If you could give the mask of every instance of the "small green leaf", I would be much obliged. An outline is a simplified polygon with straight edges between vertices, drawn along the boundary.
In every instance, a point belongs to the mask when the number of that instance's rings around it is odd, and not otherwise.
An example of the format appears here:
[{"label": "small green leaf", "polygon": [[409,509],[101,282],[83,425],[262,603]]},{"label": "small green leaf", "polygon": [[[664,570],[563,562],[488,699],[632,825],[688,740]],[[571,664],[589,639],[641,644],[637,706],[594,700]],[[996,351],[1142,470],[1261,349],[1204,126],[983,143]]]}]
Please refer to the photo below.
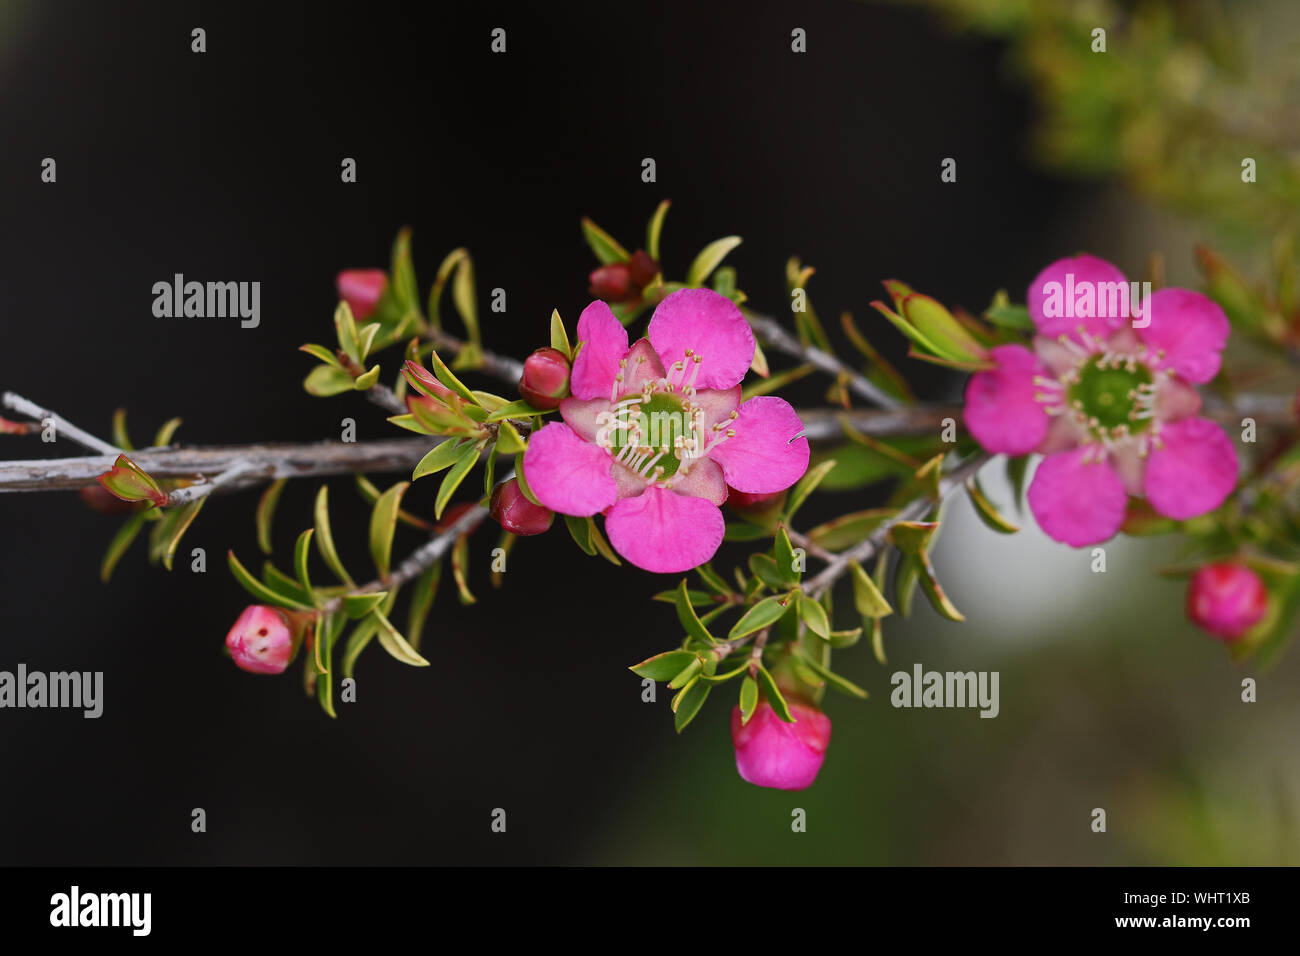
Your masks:
[{"label": "small green leaf", "polygon": [[691,722],[699,712],[711,691],[711,686],[705,682],[697,680],[684,689],[674,701],[674,723],[676,732],[681,733]]},{"label": "small green leaf", "polygon": [[336,368],[341,368],[338,357],[334,351],[322,345],[311,343],[299,346],[299,350],[311,355],[327,365]]},{"label": "small green leaf", "polygon": [[205,496],[181,507],[168,510],[157,530],[158,536],[158,554],[166,570],[172,570],[173,558],[182,537],[191,525],[207,498]]},{"label": "small green leaf", "polygon": [[584,238],[598,260],[603,264],[627,261],[630,257],[628,252],[615,240],[589,218],[585,217],[581,220],[581,227]]},{"label": "small green leaf", "polygon": [[927,339],[936,346],[941,357],[962,362],[980,361],[986,357],[986,351],[943,305],[931,297],[916,292],[903,298],[901,309],[908,322]]},{"label": "small green leaf", "polygon": [[665,218],[670,206],[670,200],[663,200],[658,205],[647,227],[646,250],[649,256],[657,261],[660,259],[660,239]]},{"label": "small green leaf", "polygon": [[682,650],[674,650],[655,655],[636,665],[632,665],[629,669],[642,678],[653,680],[659,682],[666,682],[678,674],[693,660],[698,660],[695,654]]},{"label": "small green leaf", "polygon": [[843,693],[865,700],[869,695],[867,691],[850,681],[835,673],[809,655],[801,653],[798,659],[828,684]]},{"label": "small green leaf", "polygon": [[1032,319],[1026,306],[1011,304],[1006,290],[999,290],[995,295],[988,309],[983,313],[983,317],[993,324],[1017,330],[1031,331],[1035,328]]},{"label": "small green leaf", "polygon": [[622,562],[618,557],[595,524],[594,519],[588,516],[587,520],[590,527],[590,540],[597,553],[615,566],[621,566]]},{"label": "small green leaf", "polygon": [[795,723],[796,720],[790,711],[787,703],[776,684],[775,680],[770,673],[764,666],[760,665],[758,669],[758,681],[768,702],[783,721],[789,723]]},{"label": "small green leaf", "polygon": [[479,405],[479,401],[474,392],[456,377],[435,350],[430,355],[430,360],[435,377],[444,385],[470,404],[477,407]]},{"label": "small green leaf", "polygon": [[689,683],[693,682],[700,673],[703,667],[703,661],[698,657],[693,656],[692,660],[688,661],[685,667],[668,682],[668,689],[677,690]]},{"label": "small green leaf", "polygon": [[829,639],[831,631],[829,620],[824,607],[817,601],[800,591],[797,596],[799,617],[815,635],[824,639]]},{"label": "small green leaf", "polygon": [[463,448],[439,488],[435,502],[435,518],[440,519],[453,494],[472,469],[479,456],[479,449],[476,444],[469,444]]},{"label": "small green leaf", "polygon": [[165,447],[171,444],[172,439],[176,431],[182,423],[182,419],[178,417],[169,420],[162,425],[156,434],[153,444],[156,447]]},{"label": "small green leaf", "polygon": [[381,604],[388,595],[388,591],[378,591],[354,594],[347,594],[342,596],[342,607],[347,617],[351,619],[360,619],[364,617]]},{"label": "small green leaf", "polygon": [[360,364],[362,360],[358,347],[357,330],[356,323],[349,305],[346,301],[340,301],[334,315],[334,319],[339,345],[344,352],[353,362]]},{"label": "small green leaf", "polygon": [[125,451],[132,451],[133,447],[126,428],[126,410],[122,408],[116,408],[112,416],[112,424],[111,428],[113,443],[116,447]]},{"label": "small green leaf", "polygon": [[761,600],[747,611],[735,624],[728,635],[729,641],[749,635],[770,626],[780,619],[788,609],[791,594],[769,596]]},{"label": "small green leaf", "polygon": [[516,479],[520,490],[528,501],[535,505],[542,506],[533,493],[528,484],[525,473],[525,468],[526,456],[519,456],[516,461]]},{"label": "small green leaf", "polygon": [[262,581],[266,586],[294,603],[312,604],[312,595],[304,591],[296,580],[280,571],[271,561],[267,560],[263,564]]},{"label": "small green leaf", "polygon": [[530,418],[534,416],[547,414],[547,411],[536,409],[527,402],[521,399],[509,403],[492,412],[487,417],[485,421],[491,423],[511,419],[519,419]]},{"label": "small green leaf", "polygon": [[595,556],[597,552],[590,539],[591,524],[588,518],[564,515],[564,521],[573,539],[582,551],[590,556]]},{"label": "small green leaf", "polygon": [[125,455],[119,455],[111,469],[100,475],[96,479],[103,488],[118,498],[125,501],[139,501],[148,500],[160,506],[166,503],[167,496],[160,488],[156,481]]},{"label": "small green leaf", "polygon": [[890,528],[889,538],[904,554],[915,555],[925,551],[939,526],[937,522],[897,522]]},{"label": "small green leaf", "polygon": [[853,582],[855,609],[865,618],[877,619],[893,613],[893,609],[883,595],[875,582],[857,561],[851,561],[850,566]]},{"label": "small green leaf", "polygon": [[680,622],[690,638],[711,645],[717,643],[695,612],[687,585],[687,580],[683,578],[675,594],[674,606]]},{"label": "small green leaf", "polygon": [[317,549],[325,563],[336,576],[350,588],[356,586],[342,565],[334,545],[328,514],[328,486],[322,484],[316,499],[314,513],[315,538]]},{"label": "small green leaf", "polygon": [[552,347],[564,354],[566,358],[572,358],[572,347],[563,321],[557,309],[553,311],[550,322],[550,343]]},{"label": "small green leaf", "polygon": [[318,365],[312,369],[303,381],[303,386],[306,392],[317,397],[329,397],[349,391],[354,390],[354,381],[351,375],[343,369],[326,365]]},{"label": "small green leaf", "polygon": [[415,584],[415,589],[410,602],[407,632],[409,644],[418,651],[421,642],[426,621],[435,599],[441,576],[443,564],[442,560],[438,560],[423,572]]},{"label": "small green leaf", "polygon": [[462,605],[473,605],[477,600],[468,587],[467,577],[469,554],[468,555],[469,537],[466,533],[457,538],[452,550],[451,558],[453,578],[457,588],[459,599]]},{"label": "small green leaf", "polygon": [[400,662],[413,666],[428,666],[429,662],[418,653],[394,627],[381,610],[377,609],[370,614],[380,626],[377,635],[380,643],[388,653]]},{"label": "small green leaf", "polygon": [[378,379],[380,372],[380,367],[377,363],[366,372],[360,375],[354,380],[353,385],[354,389],[360,391],[364,391],[374,386]]},{"label": "small green leaf", "polygon": [[358,349],[360,356],[360,360],[364,361],[371,352],[375,339],[381,328],[380,324],[376,322],[372,322],[361,327],[358,333]]},{"label": "small green leaf", "polygon": [[[341,663],[341,673],[346,678],[354,678],[355,664],[360,654],[379,630],[378,621],[373,612],[360,621],[349,638]],[[397,589],[388,592],[388,596],[378,610],[386,614],[390,612],[397,595]]]},{"label": "small green leaf", "polygon": [[451,466],[462,454],[462,449],[456,439],[447,439],[442,441],[427,453],[416,466],[412,474],[413,481],[438,472]]},{"label": "small green leaf", "polygon": [[261,602],[272,605],[292,607],[301,610],[311,610],[310,605],[290,600],[279,593],[272,590],[250,574],[238,560],[232,549],[228,553],[228,565],[234,577],[246,590]]},{"label": "small green leaf", "polygon": [[746,676],[742,682],[740,690],[739,701],[742,717],[742,726],[747,724],[755,712],[758,702],[758,684],[752,676]]},{"label": "small green leaf", "polygon": [[728,254],[743,241],[740,236],[729,236],[714,241],[706,246],[696,257],[687,271],[686,285],[691,287],[702,286],[709,276],[722,262]]},{"label": "small green leaf", "polygon": [[791,492],[788,499],[785,515],[785,520],[789,522],[800,507],[826,476],[836,466],[836,461],[832,459],[824,461],[813,467],[800,479]]},{"label": "small green leaf", "polygon": [[965,487],[978,516],[985,525],[997,532],[1004,534],[1011,534],[1019,531],[1019,527],[1006,520],[998,511],[985,495],[976,478],[972,477],[966,483]]},{"label": "small green leaf", "polygon": [[294,559],[294,567],[298,582],[303,590],[309,594],[313,594],[308,571],[308,556],[310,552],[310,545],[314,532],[314,528],[308,528],[300,534],[295,544]]},{"label": "small green leaf", "polygon": [[270,483],[260,497],[255,514],[255,521],[259,546],[264,554],[272,554],[271,532],[273,516],[283,490],[288,481],[288,478],[280,478]]},{"label": "small green leaf", "polygon": [[961,622],[965,620],[964,615],[955,607],[938,581],[934,568],[925,552],[922,552],[915,557],[919,563],[918,571],[921,588],[933,606],[943,617],[956,622]]},{"label": "small green leaf", "polygon": [[147,520],[147,512],[137,512],[126,519],[109,543],[101,563],[100,574],[101,581],[107,583],[110,579],[113,571],[123,555],[137,536]]},{"label": "small green leaf", "polygon": [[403,481],[395,484],[384,492],[376,502],[371,513],[369,537],[371,554],[381,580],[387,580],[390,571],[392,546],[401,500],[410,483]]},{"label": "small green leaf", "polygon": [[527,448],[526,443],[516,428],[508,421],[500,421],[496,448],[503,454],[511,455],[523,452]]}]

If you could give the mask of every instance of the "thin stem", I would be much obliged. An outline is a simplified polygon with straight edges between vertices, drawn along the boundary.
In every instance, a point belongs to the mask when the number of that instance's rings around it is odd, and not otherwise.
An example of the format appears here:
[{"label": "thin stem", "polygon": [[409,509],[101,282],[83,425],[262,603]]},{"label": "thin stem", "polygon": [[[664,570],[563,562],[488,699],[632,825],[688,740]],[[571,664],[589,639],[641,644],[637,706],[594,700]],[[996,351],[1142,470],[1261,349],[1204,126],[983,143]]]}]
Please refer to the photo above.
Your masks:
[{"label": "thin stem", "polygon": [[[506,382],[517,385],[523,374],[523,365],[514,359],[479,348],[478,353],[481,359],[480,364],[476,366],[477,370]],[[464,351],[468,343],[437,328],[430,326],[423,334],[424,339],[432,343],[439,352],[447,352],[454,356]]]},{"label": "thin stem", "polygon": [[166,506],[170,507],[188,504],[208,496],[220,489],[234,486],[239,479],[258,471],[258,466],[246,461],[239,461],[210,480],[173,490],[167,496]]},{"label": "thin stem", "polygon": [[77,427],[56,413],[41,407],[21,396],[11,392],[4,392],[2,400],[4,406],[38,421],[50,421],[54,424],[56,438],[61,434],[89,449],[105,455],[117,456],[122,450]]}]

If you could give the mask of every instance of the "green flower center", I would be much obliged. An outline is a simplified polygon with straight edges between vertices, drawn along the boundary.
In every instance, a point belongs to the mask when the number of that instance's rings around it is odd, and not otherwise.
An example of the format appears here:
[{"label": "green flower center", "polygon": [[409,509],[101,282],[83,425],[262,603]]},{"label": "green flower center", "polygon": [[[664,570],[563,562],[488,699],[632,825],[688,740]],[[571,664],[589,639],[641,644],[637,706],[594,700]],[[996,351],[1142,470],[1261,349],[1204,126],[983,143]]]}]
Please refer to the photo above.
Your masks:
[{"label": "green flower center", "polygon": [[1149,427],[1152,415],[1153,393],[1153,375],[1145,365],[1131,360],[1114,357],[1086,361],[1077,371],[1067,393],[1071,407],[1083,417],[1085,426],[1095,433],[1107,432],[1116,437],[1124,433],[1135,434]]},{"label": "green flower center", "polygon": [[657,391],[646,400],[639,399],[614,411],[614,424],[609,430],[609,451],[623,464],[648,478],[665,479],[675,474],[682,463],[675,452],[678,448],[678,438],[688,442],[691,437],[690,423],[681,398],[675,393]]}]

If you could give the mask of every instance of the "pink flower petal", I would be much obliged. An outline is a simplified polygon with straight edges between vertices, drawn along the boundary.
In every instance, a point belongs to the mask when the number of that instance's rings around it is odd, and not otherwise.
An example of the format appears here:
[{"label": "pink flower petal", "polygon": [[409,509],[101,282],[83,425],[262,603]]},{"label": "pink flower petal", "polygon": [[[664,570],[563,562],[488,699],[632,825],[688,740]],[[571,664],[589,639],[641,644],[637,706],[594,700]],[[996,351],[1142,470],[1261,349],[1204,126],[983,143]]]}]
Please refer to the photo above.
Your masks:
[{"label": "pink flower petal", "polygon": [[552,422],[544,427],[530,439],[524,460],[525,470],[528,486],[541,504],[553,511],[575,516],[590,516],[601,512],[617,499],[617,487],[610,473],[613,462],[608,453],[596,445],[585,441],[564,423]]},{"label": "pink flower petal", "polygon": [[783,399],[772,396],[759,396],[746,401],[737,409],[738,417],[729,427],[735,434],[716,445],[707,455],[721,466],[727,483],[739,491],[750,493],[767,493],[781,491],[793,485],[807,470],[810,453],[808,441],[803,437],[795,438],[804,428],[794,409]]},{"label": "pink flower petal", "polygon": [[703,498],[717,505],[721,505],[727,500],[728,490],[721,467],[707,456],[689,461],[683,464],[671,479],[672,490],[680,494]]},{"label": "pink flower petal", "polygon": [[602,413],[610,411],[610,403],[607,396],[589,399],[566,398],[560,403],[559,410],[562,418],[584,441],[596,442],[598,435],[606,420],[601,418]]},{"label": "pink flower petal", "polygon": [[659,487],[650,487],[640,496],[621,499],[607,512],[605,529],[610,542],[616,551],[631,563],[646,570],[661,573],[675,573],[691,569],[711,559],[722,541],[725,529],[723,516],[718,507],[705,499],[677,494]]},{"label": "pink flower petal", "polygon": [[620,391],[624,394],[633,394],[641,391],[646,382],[664,378],[665,370],[662,362],[649,341],[645,337],[634,342],[626,357],[625,381]]},{"label": "pink flower petal", "polygon": [[[1127,496],[1123,483],[1108,462],[1092,460],[1097,446],[1086,447],[1048,456],[1040,463],[1027,493],[1028,502],[1039,525],[1049,537],[1074,547],[1082,547],[1109,540],[1119,530],[1126,512]],[[1085,455],[1091,456],[1088,463],[1082,462]]]},{"label": "pink flower petal", "polygon": [[[686,368],[686,382],[690,385],[692,373],[696,388],[727,389],[741,382],[752,362],[756,345],[753,333],[739,308],[729,299],[708,289],[684,289],[671,294],[658,305],[648,325],[647,336],[667,369],[678,361],[686,361],[685,353],[688,348],[701,357],[697,374]],[[680,373],[669,375],[675,382]]]},{"label": "pink flower petal", "polygon": [[990,357],[998,364],[996,369],[975,373],[967,383],[963,416],[966,427],[980,444],[988,451],[1013,455],[1025,454],[1037,448],[1047,435],[1049,418],[1043,404],[1035,400],[1037,389],[1033,380],[1036,375],[1048,376],[1048,370],[1031,351],[1021,345],[1001,345],[990,350]]},{"label": "pink flower petal", "polygon": [[1172,422],[1195,416],[1200,412],[1202,405],[1200,394],[1196,389],[1179,379],[1161,376],[1156,388],[1156,402],[1155,407],[1157,420],[1163,422]]},{"label": "pink flower petal", "polygon": [[[1032,320],[1041,334],[1054,339],[1064,334],[1078,342],[1077,328],[1082,325],[1088,333],[1105,338],[1109,332],[1129,323],[1131,319],[1123,315],[1100,316],[1096,313],[1110,310],[1098,306],[1097,292],[1111,283],[1129,283],[1123,273],[1109,262],[1089,255],[1081,255],[1077,257],[1060,259],[1045,267],[1031,282],[1027,291],[1027,305]],[[1093,294],[1092,316],[1086,317],[1064,314],[1072,310],[1080,292],[1086,287],[1091,287]],[[1047,317],[1044,308],[1047,301],[1046,285],[1051,282],[1059,283],[1061,287],[1059,315]],[[1074,299],[1066,309],[1066,297],[1067,274],[1073,275]],[[1103,294],[1100,298],[1104,303],[1107,297]]]},{"label": "pink flower petal", "polygon": [[700,421],[701,427],[707,431],[712,429],[713,425],[728,417],[741,403],[742,388],[738,385],[725,390],[699,389],[691,399],[692,403],[700,408],[703,414]]},{"label": "pink flower petal", "polygon": [[1202,418],[1188,418],[1165,426],[1159,432],[1159,447],[1153,448],[1148,457],[1144,486],[1146,495],[1154,510],[1167,517],[1182,520],[1199,516],[1219,507],[1235,487],[1238,476],[1238,463],[1235,448],[1231,440],[1217,424]]},{"label": "pink flower petal", "polygon": [[610,396],[613,383],[619,371],[619,363],[628,353],[628,337],[625,329],[605,302],[597,300],[585,308],[580,317],[577,328],[578,340],[585,343],[574,362],[570,383],[571,394],[576,398],[585,399]]},{"label": "pink flower petal", "polygon": [[1166,288],[1153,293],[1148,303],[1150,325],[1135,329],[1143,342],[1152,350],[1164,350],[1164,366],[1173,367],[1179,376],[1192,384],[1203,384],[1214,378],[1220,368],[1220,355],[1227,341],[1230,325],[1225,313],[1217,304],[1201,293],[1181,288]]}]

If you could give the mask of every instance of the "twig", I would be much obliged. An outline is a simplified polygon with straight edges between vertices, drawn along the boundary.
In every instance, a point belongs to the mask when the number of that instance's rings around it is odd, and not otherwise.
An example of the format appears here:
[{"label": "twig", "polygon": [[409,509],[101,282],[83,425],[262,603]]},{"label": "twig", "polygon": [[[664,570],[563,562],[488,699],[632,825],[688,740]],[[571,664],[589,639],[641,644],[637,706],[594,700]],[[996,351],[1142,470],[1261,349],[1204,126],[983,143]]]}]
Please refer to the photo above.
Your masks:
[{"label": "twig", "polygon": [[258,471],[258,467],[247,461],[239,461],[210,480],[173,490],[168,494],[165,506],[170,507],[192,503],[211,494],[220,489],[236,485],[238,479]]},{"label": "twig", "polygon": [[4,392],[2,399],[4,406],[38,421],[50,421],[54,424],[56,438],[62,434],[85,447],[102,454],[115,456],[122,453],[121,449],[90,434],[79,428],[56,413],[43,408],[23,397],[11,392]]},{"label": "twig", "polygon": [[[848,570],[851,562],[862,563],[873,556],[895,523],[919,520],[934,507],[935,502],[927,496],[911,501],[892,518],[878,527],[871,535],[854,547],[835,556],[832,562],[814,577],[803,584],[803,588],[810,597],[818,598]],[[992,458],[988,452],[979,452],[969,457],[941,480],[939,490],[939,500],[943,499],[952,489],[959,486]]]},{"label": "twig", "polygon": [[[514,359],[479,348],[477,351],[481,361],[475,368],[480,371],[504,381],[517,385],[523,374],[523,365]],[[450,352],[453,356],[458,355],[468,347],[468,343],[437,328],[429,327],[424,333],[425,339],[430,342],[441,352]]]},{"label": "twig", "polygon": [[850,389],[861,397],[884,409],[897,409],[902,407],[902,403],[886,393],[859,373],[833,356],[817,348],[804,345],[773,318],[750,311],[747,315],[752,327],[775,349],[809,364],[837,378],[844,380]]},{"label": "twig", "polygon": [[792,543],[798,547],[802,548],[808,553],[827,563],[834,561],[836,557],[834,553],[818,545],[803,533],[787,528],[787,533]]}]

